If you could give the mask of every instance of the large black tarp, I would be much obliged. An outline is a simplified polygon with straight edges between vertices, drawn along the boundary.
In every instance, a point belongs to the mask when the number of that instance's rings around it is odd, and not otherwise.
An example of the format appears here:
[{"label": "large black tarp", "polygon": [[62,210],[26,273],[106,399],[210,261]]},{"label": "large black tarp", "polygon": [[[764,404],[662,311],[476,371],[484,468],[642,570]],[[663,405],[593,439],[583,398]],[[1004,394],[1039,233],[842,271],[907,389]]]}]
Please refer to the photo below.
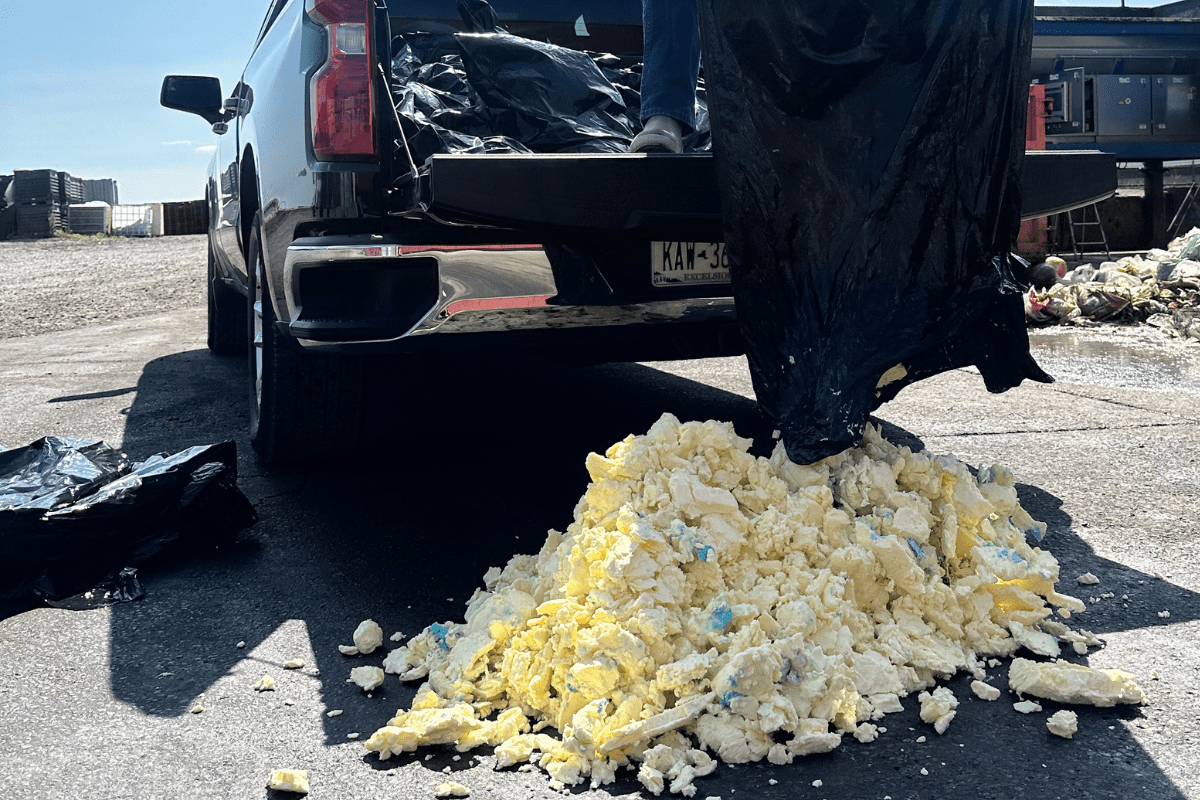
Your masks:
[{"label": "large black tarp", "polygon": [[1032,28],[1032,0],[831,0],[814,4],[771,0],[698,0],[713,139],[736,300],[758,401],[781,429],[790,458],[804,464],[857,443],[871,411],[913,382],[953,368],[976,365],[991,392],[1003,391],[1027,379],[1050,381],[1030,356],[1017,268],[1008,251],[1019,223],[1021,167]]},{"label": "large black tarp", "polygon": [[[420,169],[431,155],[453,153],[624,153],[640,128],[641,64],[623,65],[615,55],[590,53],[516,36],[494,28],[495,14],[486,2],[459,3],[459,10],[470,32],[410,31],[394,38],[392,66],[393,100],[413,163]],[[710,142],[703,84],[697,92],[697,129],[685,138],[685,150],[706,150]]]}]

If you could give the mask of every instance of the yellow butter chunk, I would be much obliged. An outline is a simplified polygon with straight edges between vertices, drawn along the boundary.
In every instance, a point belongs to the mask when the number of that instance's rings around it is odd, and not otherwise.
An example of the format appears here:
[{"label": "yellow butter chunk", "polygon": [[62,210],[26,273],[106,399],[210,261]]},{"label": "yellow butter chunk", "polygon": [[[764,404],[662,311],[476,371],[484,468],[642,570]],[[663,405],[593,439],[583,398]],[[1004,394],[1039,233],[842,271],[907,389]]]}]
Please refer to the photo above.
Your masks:
[{"label": "yellow butter chunk", "polygon": [[271,790],[306,794],[310,791],[307,771],[291,769],[276,769],[271,772],[267,788]]},{"label": "yellow butter chunk", "polygon": [[444,782],[436,787],[435,792],[435,796],[439,798],[460,797],[468,797],[470,794],[470,789],[462,784],[455,782]]},{"label": "yellow butter chunk", "polygon": [[1041,698],[1069,704],[1086,704],[1101,707],[1109,707],[1119,704],[1139,704],[1144,702],[1144,693],[1130,674],[1120,670],[1100,670],[1060,660],[1052,663],[1036,662],[1018,657],[1010,664],[1009,685],[1019,695],[1029,694]]},{"label": "yellow butter chunk", "polygon": [[[982,676],[981,658],[1011,655],[1020,645],[1051,653],[1059,642],[1092,641],[1052,618],[1084,609],[1079,600],[1055,593],[1059,563],[1036,545],[1046,531],[1020,507],[1013,473],[999,465],[972,471],[955,459],[893,446],[871,427],[858,447],[811,465],[793,464],[780,443],[770,458],[756,458],[727,422],[681,422],[666,414],[644,436],[630,436],[585,462],[591,480],[565,532],[550,531],[540,552],[491,568],[467,606],[464,621],[433,624],[387,655],[383,668],[405,680],[423,680],[410,709],[399,712],[365,744],[383,759],[425,745],[494,746],[498,768],[531,762],[548,773],[554,786],[611,784],[619,767],[633,768],[649,791],[695,795],[694,779],[715,769],[715,757],[730,764],[767,759],[777,764],[839,747],[847,733],[866,744],[884,730],[870,723],[902,709],[900,699],[963,670]],[[959,702],[943,687],[922,695],[922,717],[942,733]]]}]

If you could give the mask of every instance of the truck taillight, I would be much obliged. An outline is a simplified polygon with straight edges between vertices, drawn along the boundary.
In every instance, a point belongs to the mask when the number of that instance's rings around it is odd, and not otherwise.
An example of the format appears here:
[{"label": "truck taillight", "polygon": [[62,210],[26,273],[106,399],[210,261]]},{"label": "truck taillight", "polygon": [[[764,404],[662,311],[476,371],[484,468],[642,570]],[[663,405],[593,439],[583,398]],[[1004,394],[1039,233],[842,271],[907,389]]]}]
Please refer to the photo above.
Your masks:
[{"label": "truck taillight", "polygon": [[328,160],[372,158],[375,154],[375,142],[373,108],[373,83],[371,73],[370,0],[306,0],[306,9],[310,18],[326,28],[329,47],[328,60],[313,76],[310,83],[313,147],[317,159]]}]

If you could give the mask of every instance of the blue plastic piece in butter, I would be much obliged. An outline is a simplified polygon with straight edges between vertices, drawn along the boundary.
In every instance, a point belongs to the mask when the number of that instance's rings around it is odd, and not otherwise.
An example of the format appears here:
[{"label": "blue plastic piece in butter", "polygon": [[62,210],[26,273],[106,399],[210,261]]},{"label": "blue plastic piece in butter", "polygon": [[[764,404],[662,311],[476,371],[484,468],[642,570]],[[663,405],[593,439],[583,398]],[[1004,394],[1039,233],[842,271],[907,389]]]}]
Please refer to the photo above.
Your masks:
[{"label": "blue plastic piece in butter", "polygon": [[428,627],[433,634],[439,645],[444,650],[449,651],[450,647],[446,640],[449,630],[446,626],[439,623],[434,623]]},{"label": "blue plastic piece in butter", "polygon": [[723,630],[729,626],[732,621],[733,616],[731,608],[728,604],[722,603],[712,611],[712,626],[713,630]]}]

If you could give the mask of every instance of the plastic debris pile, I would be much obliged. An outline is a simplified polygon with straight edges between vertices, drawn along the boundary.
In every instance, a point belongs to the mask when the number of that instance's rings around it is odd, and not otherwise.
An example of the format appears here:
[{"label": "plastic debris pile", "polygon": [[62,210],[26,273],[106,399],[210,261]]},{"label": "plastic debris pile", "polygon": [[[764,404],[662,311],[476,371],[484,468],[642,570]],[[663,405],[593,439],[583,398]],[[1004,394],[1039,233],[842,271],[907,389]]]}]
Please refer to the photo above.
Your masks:
[{"label": "plastic debris pile", "polygon": [[1064,323],[1084,325],[1107,321],[1148,323],[1174,336],[1200,340],[1200,228],[1194,228],[1191,232],[1172,241],[1167,250],[1151,250],[1144,256],[1129,256],[1114,262],[1103,262],[1098,269],[1088,263],[1060,276],[1058,282],[1044,292],[1032,288],[1025,298],[1026,318],[1032,324],[1053,324]]},{"label": "plastic debris pile", "polygon": [[[1046,530],[1020,507],[1011,471],[996,465],[973,475],[961,461],[891,445],[872,427],[859,446],[807,467],[790,462],[781,443],[769,459],[754,457],[727,422],[681,423],[668,413],[643,436],[628,438],[586,462],[592,480],[565,534],[552,530],[538,555],[517,555],[503,569],[493,567],[468,605],[464,622],[435,623],[387,656],[384,667],[404,680],[424,679],[409,710],[401,710],[365,744],[384,759],[425,745],[452,744],[460,751],[494,745],[497,768],[530,761],[547,770],[555,786],[612,783],[618,767],[629,766],[649,790],[694,794],[693,778],[713,772],[717,761],[789,763],[796,756],[831,751],[849,734],[868,743],[882,730],[871,722],[901,709],[900,699],[965,669],[984,680],[981,657],[1011,655],[1021,646],[1051,658],[1068,642],[1080,654],[1099,641],[1060,622],[1085,605],[1054,590],[1060,568],[1053,556],[1025,540],[1041,540]],[[943,732],[958,702],[945,686],[922,695],[922,718]]]}]

